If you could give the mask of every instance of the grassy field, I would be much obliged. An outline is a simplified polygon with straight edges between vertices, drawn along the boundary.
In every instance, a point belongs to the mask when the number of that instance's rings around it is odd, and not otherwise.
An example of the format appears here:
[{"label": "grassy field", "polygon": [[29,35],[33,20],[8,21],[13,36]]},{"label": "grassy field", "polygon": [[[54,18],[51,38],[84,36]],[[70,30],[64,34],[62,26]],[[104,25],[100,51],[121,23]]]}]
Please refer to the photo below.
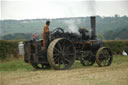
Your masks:
[{"label": "grassy field", "polygon": [[85,67],[81,65],[78,61],[75,62],[71,69],[67,70],[60,71],[51,69],[52,70],[36,70],[31,67],[31,65],[24,63],[25,62],[21,59],[13,61],[4,62],[0,62],[0,85],[128,85],[128,56],[114,56],[114,59],[112,65],[108,67],[98,67],[95,63],[93,66],[89,67]]}]

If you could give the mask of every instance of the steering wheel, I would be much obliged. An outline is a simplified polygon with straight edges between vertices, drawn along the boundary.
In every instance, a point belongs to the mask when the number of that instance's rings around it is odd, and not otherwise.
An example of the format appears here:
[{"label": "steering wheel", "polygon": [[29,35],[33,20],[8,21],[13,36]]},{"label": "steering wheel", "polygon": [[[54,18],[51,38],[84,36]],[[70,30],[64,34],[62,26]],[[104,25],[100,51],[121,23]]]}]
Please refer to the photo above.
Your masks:
[{"label": "steering wheel", "polygon": [[54,39],[58,38],[63,37],[64,31],[62,28],[59,27],[57,28],[52,31],[51,32],[49,37],[50,39]]},{"label": "steering wheel", "polygon": [[59,27],[55,29],[51,32],[51,34],[58,33],[64,33],[64,30],[61,28]]}]

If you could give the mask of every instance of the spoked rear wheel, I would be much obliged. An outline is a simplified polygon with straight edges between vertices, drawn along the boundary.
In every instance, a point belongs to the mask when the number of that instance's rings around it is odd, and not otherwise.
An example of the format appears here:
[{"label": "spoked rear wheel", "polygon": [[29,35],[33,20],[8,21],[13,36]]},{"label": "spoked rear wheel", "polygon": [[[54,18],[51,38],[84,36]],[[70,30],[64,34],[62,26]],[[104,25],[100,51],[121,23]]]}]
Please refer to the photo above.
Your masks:
[{"label": "spoked rear wheel", "polygon": [[64,70],[70,68],[74,62],[75,58],[75,50],[73,45],[72,42],[69,41],[69,40],[61,38],[57,38],[59,39],[56,39],[50,43],[49,47],[48,48],[48,54],[47,52],[48,56],[48,60],[50,65],[55,69],[60,70]]},{"label": "spoked rear wheel", "polygon": [[113,57],[112,54],[112,53],[110,49],[105,47],[101,47],[97,52],[96,57],[96,63],[99,64],[97,65],[101,67],[106,66],[110,66],[112,62]]}]

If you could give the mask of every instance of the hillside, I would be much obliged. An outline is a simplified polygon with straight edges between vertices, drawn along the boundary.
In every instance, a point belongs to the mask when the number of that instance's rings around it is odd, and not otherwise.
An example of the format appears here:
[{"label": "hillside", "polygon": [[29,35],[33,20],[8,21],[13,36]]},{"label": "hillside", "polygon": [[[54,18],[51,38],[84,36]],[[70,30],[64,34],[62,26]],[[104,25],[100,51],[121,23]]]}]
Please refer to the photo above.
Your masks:
[{"label": "hillside", "polygon": [[[104,35],[105,39],[117,39],[115,38],[124,39],[128,39],[127,32],[128,34],[128,17],[126,16],[119,17],[121,16],[117,15],[113,16],[115,17],[104,17],[96,16],[96,20],[97,20],[96,22],[97,34],[101,34]],[[36,33],[36,32],[41,34],[41,33],[43,29],[43,27],[47,19],[27,19],[23,20],[0,20],[0,36],[3,36],[8,34],[21,33],[26,33],[24,34],[29,33]],[[52,30],[58,27],[60,27],[66,30],[66,31],[70,31],[77,32],[78,28],[81,26],[85,27],[90,29],[90,18],[88,17],[76,17],[72,18],[63,18],[51,19],[50,31],[51,30]],[[107,34],[109,33],[111,32],[111,34]]]}]

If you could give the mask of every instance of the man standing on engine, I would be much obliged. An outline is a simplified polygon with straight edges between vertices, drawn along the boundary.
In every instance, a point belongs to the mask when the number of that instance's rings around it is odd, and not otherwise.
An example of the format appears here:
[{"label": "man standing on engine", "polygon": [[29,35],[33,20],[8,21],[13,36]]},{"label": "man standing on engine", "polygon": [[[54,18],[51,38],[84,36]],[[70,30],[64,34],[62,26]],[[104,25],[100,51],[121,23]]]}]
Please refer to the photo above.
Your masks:
[{"label": "man standing on engine", "polygon": [[49,29],[50,21],[46,21],[46,23],[43,29],[43,47],[44,51],[46,48],[47,42],[48,44],[49,33],[50,33]]}]

